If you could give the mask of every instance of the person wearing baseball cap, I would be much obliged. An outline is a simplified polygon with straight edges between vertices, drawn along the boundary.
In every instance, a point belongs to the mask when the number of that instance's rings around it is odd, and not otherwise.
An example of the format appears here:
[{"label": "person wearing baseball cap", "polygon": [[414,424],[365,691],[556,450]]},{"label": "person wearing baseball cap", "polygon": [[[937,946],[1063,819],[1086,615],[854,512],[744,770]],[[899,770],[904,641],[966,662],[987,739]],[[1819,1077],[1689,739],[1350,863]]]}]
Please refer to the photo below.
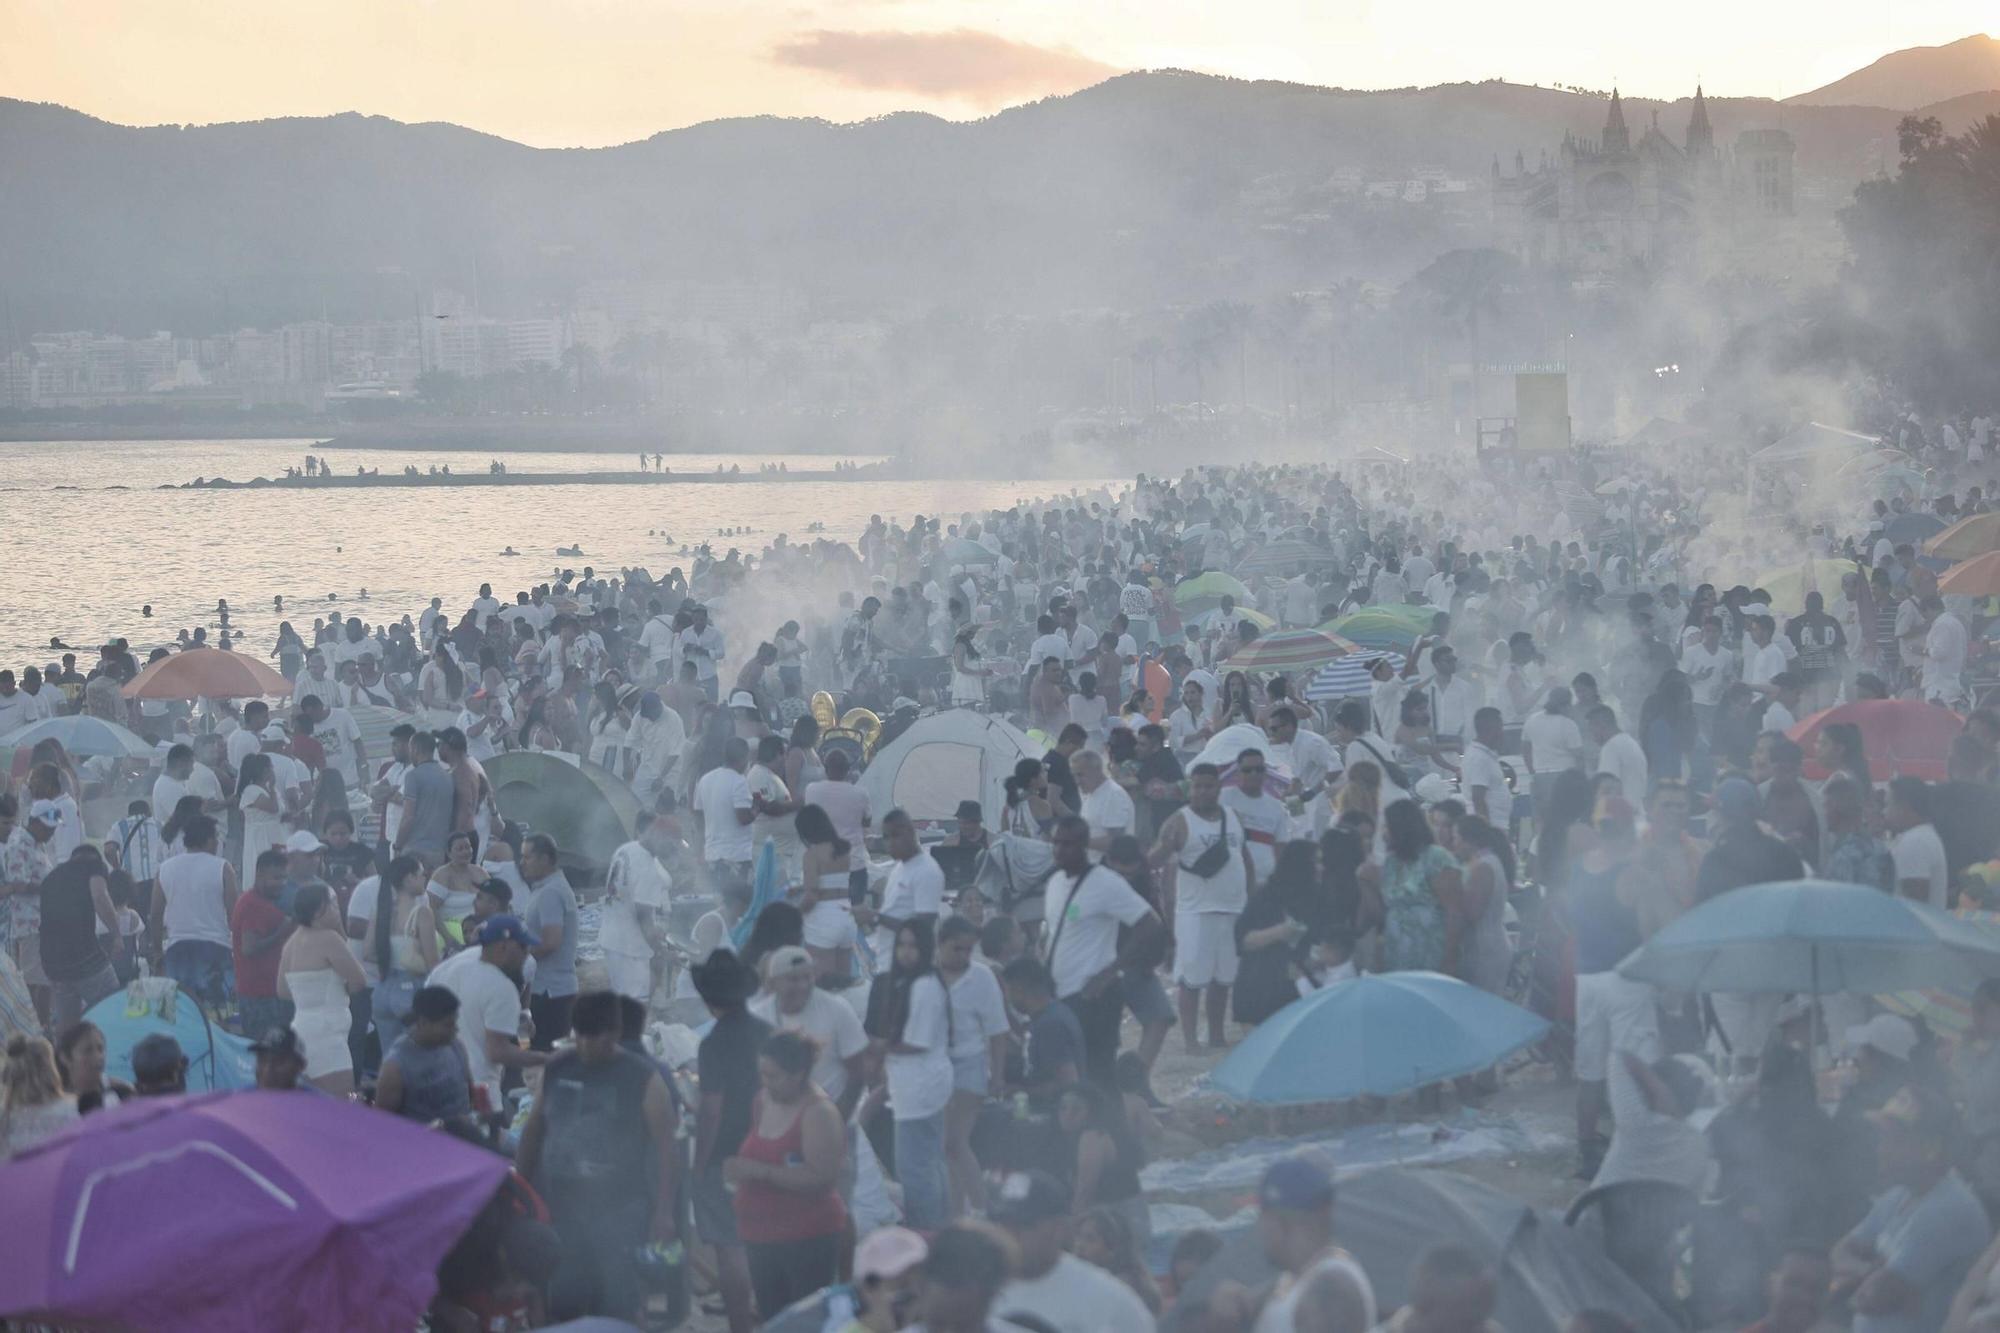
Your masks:
[{"label": "person wearing baseball cap", "polygon": [[843,1333],[895,1333],[909,1324],[917,1291],[916,1282],[930,1249],[920,1234],[897,1225],[873,1230],[856,1247],[853,1258],[853,1288],[845,1293],[846,1311],[835,1311],[844,1294],[837,1290],[829,1299],[826,1327],[843,1329]]},{"label": "person wearing baseball cap", "polygon": [[533,1068],[547,1063],[548,1053],[523,1049],[520,1043],[522,970],[535,939],[518,916],[500,913],[481,922],[474,938],[477,947],[463,949],[442,961],[431,972],[425,984],[447,988],[459,999],[458,1029],[476,1093],[485,1103],[478,1108],[483,1115],[501,1111],[501,1082],[506,1068]]},{"label": "person wearing baseball cap", "polygon": [[1105,1330],[1109,1333],[1151,1333],[1155,1320],[1137,1294],[1110,1273],[1067,1252],[1071,1231],[1071,1190],[1047,1171],[1033,1170],[1008,1174],[988,1196],[988,1216],[1014,1240],[1020,1254],[1013,1279],[1001,1289],[992,1309],[1003,1320],[1022,1313],[1059,1329]]},{"label": "person wearing baseball cap", "polygon": [[1327,1326],[1360,1333],[1377,1325],[1376,1304],[1371,1283],[1358,1263],[1334,1242],[1333,1213],[1335,1190],[1331,1167],[1317,1154],[1308,1153],[1280,1159],[1267,1169],[1259,1185],[1257,1235],[1266,1259],[1281,1272],[1275,1284],[1260,1296],[1235,1283],[1223,1283],[1211,1297],[1211,1313],[1230,1327],[1250,1328],[1255,1333],[1291,1333],[1302,1299],[1310,1300],[1322,1314],[1332,1316]]},{"label": "person wearing baseball cap", "polygon": [[1876,1130],[1879,1173],[1886,1188],[1863,1219],[1834,1249],[1834,1295],[1851,1301],[1854,1333],[1936,1333],[1943,1325],[1959,1287],[1994,1235],[1979,1199],[1953,1166],[1958,1117],[1944,1093],[1911,1082],[1865,1118]]}]

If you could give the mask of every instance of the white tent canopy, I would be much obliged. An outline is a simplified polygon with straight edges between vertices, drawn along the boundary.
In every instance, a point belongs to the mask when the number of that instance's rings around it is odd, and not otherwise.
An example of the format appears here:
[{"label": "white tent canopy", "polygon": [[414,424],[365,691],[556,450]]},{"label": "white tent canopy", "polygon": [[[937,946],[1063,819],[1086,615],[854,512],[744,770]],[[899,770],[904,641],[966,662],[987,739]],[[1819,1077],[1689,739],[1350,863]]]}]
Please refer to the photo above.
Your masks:
[{"label": "white tent canopy", "polygon": [[1004,720],[961,708],[922,718],[872,757],[859,780],[877,820],[890,809],[902,807],[919,826],[954,821],[958,804],[967,799],[978,801],[990,817],[996,819],[1005,801],[1004,784],[1021,758],[1040,758],[1041,750],[1020,730]]}]

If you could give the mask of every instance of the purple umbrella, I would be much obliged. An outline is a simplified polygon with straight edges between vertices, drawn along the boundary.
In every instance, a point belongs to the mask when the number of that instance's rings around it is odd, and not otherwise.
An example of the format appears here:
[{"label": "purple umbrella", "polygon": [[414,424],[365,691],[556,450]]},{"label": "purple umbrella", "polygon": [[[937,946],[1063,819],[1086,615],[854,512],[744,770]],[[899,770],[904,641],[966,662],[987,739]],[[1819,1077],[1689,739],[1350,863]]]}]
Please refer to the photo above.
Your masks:
[{"label": "purple umbrella", "polygon": [[435,1267],[508,1174],[505,1159],[402,1118],[305,1091],[227,1092],[145,1101],[93,1115],[0,1168],[0,1317],[141,1327],[161,1333],[249,1333],[280,1329],[408,1333],[435,1294]]}]

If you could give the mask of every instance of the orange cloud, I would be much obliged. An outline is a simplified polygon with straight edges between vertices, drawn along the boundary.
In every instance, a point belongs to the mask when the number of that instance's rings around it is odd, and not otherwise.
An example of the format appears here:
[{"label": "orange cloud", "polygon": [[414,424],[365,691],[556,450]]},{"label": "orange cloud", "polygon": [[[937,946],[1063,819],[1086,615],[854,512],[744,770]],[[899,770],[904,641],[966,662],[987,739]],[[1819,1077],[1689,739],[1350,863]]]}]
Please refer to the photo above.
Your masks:
[{"label": "orange cloud", "polygon": [[816,30],[776,45],[772,57],[777,63],[818,72],[846,85],[867,89],[900,91],[991,106],[1012,100],[1074,91],[1120,72],[1113,67],[1068,49],[1037,46],[969,28],[938,32]]}]

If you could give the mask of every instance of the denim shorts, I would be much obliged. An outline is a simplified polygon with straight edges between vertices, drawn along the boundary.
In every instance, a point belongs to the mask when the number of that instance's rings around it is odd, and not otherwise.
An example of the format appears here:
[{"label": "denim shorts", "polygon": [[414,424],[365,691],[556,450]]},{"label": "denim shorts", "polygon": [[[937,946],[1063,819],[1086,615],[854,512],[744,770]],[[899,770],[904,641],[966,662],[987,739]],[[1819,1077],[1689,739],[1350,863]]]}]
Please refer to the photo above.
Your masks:
[{"label": "denim shorts", "polygon": [[990,1064],[986,1051],[982,1051],[975,1054],[952,1058],[954,1092],[975,1094],[983,1098],[989,1092]]},{"label": "denim shorts", "polygon": [[1128,972],[1121,974],[1120,982],[1124,1002],[1136,1022],[1143,1027],[1158,1022],[1174,1023],[1176,1016],[1176,1010],[1158,976],[1150,972],[1139,974]]}]

